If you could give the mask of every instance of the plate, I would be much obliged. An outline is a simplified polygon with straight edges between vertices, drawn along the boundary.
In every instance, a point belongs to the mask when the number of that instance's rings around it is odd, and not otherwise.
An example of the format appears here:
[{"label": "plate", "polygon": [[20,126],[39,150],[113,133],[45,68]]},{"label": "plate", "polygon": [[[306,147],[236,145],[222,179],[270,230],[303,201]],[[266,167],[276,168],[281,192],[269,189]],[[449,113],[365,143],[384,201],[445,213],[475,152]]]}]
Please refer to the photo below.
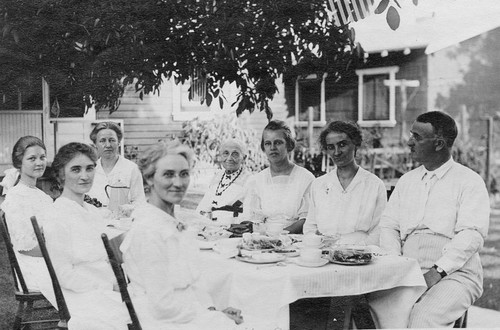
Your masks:
[{"label": "plate", "polygon": [[368,264],[373,260],[359,260],[356,262],[339,261],[331,259],[330,262],[337,264],[344,265],[352,266],[359,265],[364,265]]},{"label": "plate", "polygon": [[256,264],[261,264],[274,263],[282,261],[286,259],[286,256],[282,254],[268,253],[263,253],[265,254],[253,255],[249,257],[236,256],[236,259],[240,261]]},{"label": "plate", "polygon": [[313,262],[313,263],[302,260],[300,257],[295,260],[295,262],[296,264],[303,267],[321,267],[325,265],[329,262],[329,260],[322,258],[317,262]]}]

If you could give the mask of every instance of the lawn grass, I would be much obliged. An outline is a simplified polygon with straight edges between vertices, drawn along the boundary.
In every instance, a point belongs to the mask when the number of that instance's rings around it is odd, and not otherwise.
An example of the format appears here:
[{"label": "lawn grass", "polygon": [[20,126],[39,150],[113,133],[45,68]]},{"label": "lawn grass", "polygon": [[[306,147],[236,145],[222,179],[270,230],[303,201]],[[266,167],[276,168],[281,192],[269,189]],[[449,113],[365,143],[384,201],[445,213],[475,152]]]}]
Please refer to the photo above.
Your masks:
[{"label": "lawn grass", "polygon": [[13,279],[10,267],[4,242],[0,242],[0,329],[11,329],[14,318],[15,312],[16,312],[17,304],[14,298],[14,290]]}]

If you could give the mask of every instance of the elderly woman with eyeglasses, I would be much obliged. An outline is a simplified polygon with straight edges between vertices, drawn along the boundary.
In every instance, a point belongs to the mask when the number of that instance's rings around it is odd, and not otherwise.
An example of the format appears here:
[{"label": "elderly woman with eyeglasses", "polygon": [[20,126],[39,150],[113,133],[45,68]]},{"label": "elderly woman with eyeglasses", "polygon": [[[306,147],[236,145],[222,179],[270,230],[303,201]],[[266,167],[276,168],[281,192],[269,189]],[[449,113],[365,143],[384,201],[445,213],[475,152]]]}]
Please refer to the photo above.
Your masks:
[{"label": "elderly woman with eyeglasses", "polygon": [[[101,122],[96,125],[90,134],[90,138],[96,147],[99,158],[96,165],[94,182],[92,187],[88,194],[91,198],[95,198],[104,205],[109,206],[110,202],[118,205],[111,205],[111,208],[116,209],[119,205],[124,204],[132,203],[136,204],[146,201],[143,184],[142,177],[138,168],[135,163],[122,157],[119,153],[119,147],[123,137],[123,133],[120,127],[115,122]],[[115,197],[110,195],[115,193]],[[115,198],[117,196],[122,198]]]},{"label": "elderly woman with eyeglasses", "polygon": [[356,163],[355,155],[362,142],[362,134],[357,125],[341,121],[335,121],[328,124],[320,134],[319,140],[320,146],[333,161],[335,165],[334,170],[314,180],[311,186],[309,198],[309,209],[306,221],[303,228],[304,234],[315,233],[330,235],[341,235],[338,243],[355,244],[379,245],[379,232],[377,228],[382,213],[386,205],[387,201],[385,185],[378,177],[362,168]]},{"label": "elderly woman with eyeglasses", "polygon": [[232,329],[243,322],[240,311],[234,308],[227,308],[221,311],[216,311],[203,283],[203,278],[197,263],[201,256],[193,233],[188,224],[176,218],[174,206],[182,201],[190,182],[190,175],[194,154],[190,148],[177,141],[170,141],[154,144],[140,156],[139,164],[145,180],[151,191],[148,202],[136,207],[132,214],[135,220],[120,248],[123,253],[125,269],[130,280],[129,289],[132,294],[132,299],[143,329],[222,329]]},{"label": "elderly woman with eyeglasses", "polygon": [[243,209],[242,203],[245,193],[245,185],[251,174],[245,168],[244,162],[247,156],[247,149],[242,141],[233,138],[223,141],[219,148],[219,155],[223,170],[215,174],[203,198],[200,202],[196,210],[199,213],[206,216],[217,224],[228,226],[234,222],[234,218],[239,216]]}]

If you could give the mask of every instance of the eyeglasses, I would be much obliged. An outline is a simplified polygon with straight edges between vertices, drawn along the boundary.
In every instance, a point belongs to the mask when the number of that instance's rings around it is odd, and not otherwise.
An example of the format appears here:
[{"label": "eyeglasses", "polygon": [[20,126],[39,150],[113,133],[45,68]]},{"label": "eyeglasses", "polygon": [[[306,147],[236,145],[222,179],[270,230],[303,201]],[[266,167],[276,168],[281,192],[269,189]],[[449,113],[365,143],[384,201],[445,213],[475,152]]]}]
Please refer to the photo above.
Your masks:
[{"label": "eyeglasses", "polygon": [[221,154],[221,158],[224,159],[226,159],[230,157],[234,160],[237,160],[241,158],[241,154],[237,152],[233,152],[230,154],[229,152],[225,152]]},{"label": "eyeglasses", "polygon": [[438,134],[431,137],[423,137],[415,133],[410,131],[409,134],[409,139],[412,139],[418,142],[420,142],[427,139],[432,139],[439,138]]}]

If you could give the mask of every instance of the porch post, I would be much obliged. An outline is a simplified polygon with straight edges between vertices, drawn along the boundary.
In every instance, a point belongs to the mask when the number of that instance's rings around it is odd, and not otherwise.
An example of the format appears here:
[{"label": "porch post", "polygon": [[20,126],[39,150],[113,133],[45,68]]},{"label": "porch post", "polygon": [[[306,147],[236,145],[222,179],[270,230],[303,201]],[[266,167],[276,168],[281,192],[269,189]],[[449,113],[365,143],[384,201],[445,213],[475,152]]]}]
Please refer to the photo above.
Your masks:
[{"label": "porch post", "polygon": [[[50,89],[49,85],[46,80],[42,78],[42,134],[42,138],[47,148],[47,158],[52,160],[55,155],[56,151],[55,137],[52,128],[50,125]],[[54,136],[54,139],[51,137]]]}]

